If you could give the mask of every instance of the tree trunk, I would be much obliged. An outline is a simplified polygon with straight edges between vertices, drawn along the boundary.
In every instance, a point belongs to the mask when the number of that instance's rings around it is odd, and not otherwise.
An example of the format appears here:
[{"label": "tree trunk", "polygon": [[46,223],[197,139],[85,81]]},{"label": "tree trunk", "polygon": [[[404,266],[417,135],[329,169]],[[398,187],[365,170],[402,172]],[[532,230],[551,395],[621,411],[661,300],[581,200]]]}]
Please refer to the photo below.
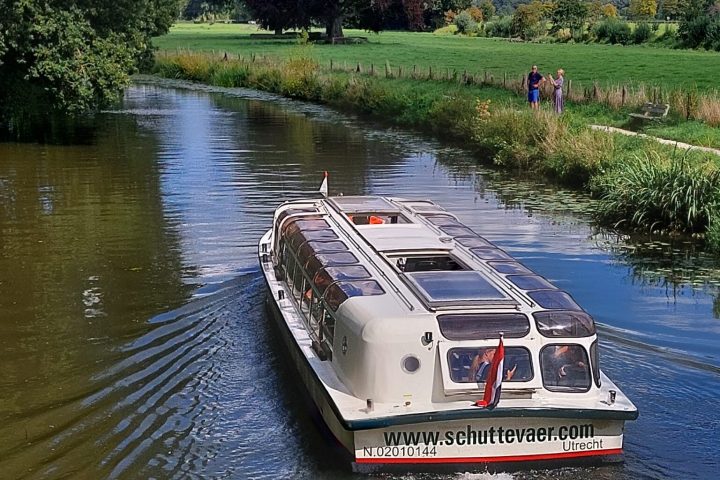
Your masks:
[{"label": "tree trunk", "polygon": [[341,14],[337,16],[332,18],[328,18],[326,25],[326,34],[329,40],[336,38],[342,37],[344,36],[342,28],[343,18]]}]

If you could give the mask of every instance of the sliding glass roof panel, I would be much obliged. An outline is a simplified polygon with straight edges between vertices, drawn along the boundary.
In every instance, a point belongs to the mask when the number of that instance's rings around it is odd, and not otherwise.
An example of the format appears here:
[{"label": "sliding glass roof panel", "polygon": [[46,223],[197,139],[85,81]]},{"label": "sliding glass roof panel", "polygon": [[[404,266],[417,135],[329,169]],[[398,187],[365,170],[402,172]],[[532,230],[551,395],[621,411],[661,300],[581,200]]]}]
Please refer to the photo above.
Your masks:
[{"label": "sliding glass roof panel", "polygon": [[478,271],[447,271],[415,272],[406,274],[426,300],[431,304],[438,302],[445,303],[482,302],[510,300],[510,297],[497,288],[491,283]]},{"label": "sliding glass roof panel", "polygon": [[338,209],[345,213],[364,212],[399,212],[399,208],[382,197],[364,196],[344,196],[340,197],[332,197],[330,200]]}]

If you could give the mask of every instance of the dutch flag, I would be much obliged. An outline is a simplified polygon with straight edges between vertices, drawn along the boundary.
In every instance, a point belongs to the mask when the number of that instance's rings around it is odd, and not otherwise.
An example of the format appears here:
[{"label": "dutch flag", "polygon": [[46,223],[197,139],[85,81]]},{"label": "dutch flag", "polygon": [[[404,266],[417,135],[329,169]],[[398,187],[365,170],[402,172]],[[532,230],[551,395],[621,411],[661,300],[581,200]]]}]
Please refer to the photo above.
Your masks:
[{"label": "dutch flag", "polygon": [[484,395],[482,400],[478,400],[474,405],[485,408],[492,409],[498,404],[501,392],[501,387],[503,379],[504,367],[504,352],[503,339],[501,335],[498,347],[494,355],[486,381]]}]

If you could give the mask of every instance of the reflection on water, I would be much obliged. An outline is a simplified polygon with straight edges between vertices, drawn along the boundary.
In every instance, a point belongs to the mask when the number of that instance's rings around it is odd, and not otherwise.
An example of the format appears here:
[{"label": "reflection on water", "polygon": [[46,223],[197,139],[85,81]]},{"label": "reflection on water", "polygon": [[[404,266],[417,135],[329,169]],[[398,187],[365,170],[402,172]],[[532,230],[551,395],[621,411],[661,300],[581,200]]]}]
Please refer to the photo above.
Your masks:
[{"label": "reflection on water", "polygon": [[601,323],[603,368],[639,404],[641,419],[628,425],[626,462],[622,465],[489,475],[481,472],[441,475],[414,473],[400,478],[609,478],[711,477],[720,465],[714,454],[718,422],[713,418],[720,365],[720,323],[717,318],[718,261],[690,241],[624,237],[593,229],[589,221],[592,204],[583,195],[479,167],[464,151],[313,106],[237,89],[216,94],[208,88],[175,89],[149,83],[130,88],[119,111],[103,113],[99,130],[84,146],[0,145],[0,478],[353,478],[345,465],[334,460],[333,445],[315,423],[263,308],[264,291],[255,256],[256,245],[280,200],[304,197],[317,189],[323,169],[331,172],[331,192],[350,194],[373,193],[432,198],[459,216],[461,220],[570,293]]}]

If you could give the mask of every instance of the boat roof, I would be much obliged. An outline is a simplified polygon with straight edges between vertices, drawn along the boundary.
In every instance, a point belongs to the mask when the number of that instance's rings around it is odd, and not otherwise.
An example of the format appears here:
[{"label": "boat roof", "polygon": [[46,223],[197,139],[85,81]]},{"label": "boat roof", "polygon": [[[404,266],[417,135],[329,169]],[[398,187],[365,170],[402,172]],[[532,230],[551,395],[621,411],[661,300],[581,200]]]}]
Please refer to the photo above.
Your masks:
[{"label": "boat roof", "polygon": [[[374,196],[339,196],[321,200],[290,202],[278,209],[277,226],[285,232],[283,225],[293,224],[294,231],[299,231],[297,242],[317,259],[332,283],[340,283],[348,297],[390,293],[410,310],[414,310],[418,302],[428,311],[449,309],[460,310],[489,309],[582,311],[571,296],[519,263],[508,254],[460,222],[457,218],[429,200],[412,200]],[[351,265],[367,267],[361,282],[348,277]],[[377,309],[388,308],[387,300],[373,297]],[[330,257],[347,260],[338,267]],[[327,274],[328,266],[333,266],[332,274]]]}]

